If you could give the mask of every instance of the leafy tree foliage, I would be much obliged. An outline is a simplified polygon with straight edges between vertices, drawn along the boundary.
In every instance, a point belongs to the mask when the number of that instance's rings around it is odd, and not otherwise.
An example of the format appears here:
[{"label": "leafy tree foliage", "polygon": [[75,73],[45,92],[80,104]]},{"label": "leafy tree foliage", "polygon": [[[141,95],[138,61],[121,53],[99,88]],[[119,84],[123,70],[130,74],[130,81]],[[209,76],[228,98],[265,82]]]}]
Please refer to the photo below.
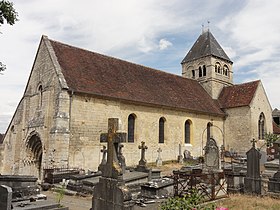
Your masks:
[{"label": "leafy tree foliage", "polygon": [[273,143],[277,141],[278,139],[279,141],[279,136],[277,134],[269,133],[271,132],[267,133],[266,133],[264,137],[264,138],[266,142],[267,147],[269,147],[273,145]]},{"label": "leafy tree foliage", "polygon": [[13,6],[13,3],[5,0],[1,0],[3,1],[0,1],[0,24],[4,24],[4,23],[6,19],[6,23],[12,25],[16,23],[14,22],[18,20],[17,17],[18,15]]},{"label": "leafy tree foliage", "polygon": [[[7,24],[11,25],[15,24],[15,23],[18,19],[17,20],[18,15],[13,6],[13,3],[6,0],[1,0],[0,3],[0,26],[6,22]],[[1,61],[0,63],[0,72],[4,71],[6,68],[6,67]]]}]

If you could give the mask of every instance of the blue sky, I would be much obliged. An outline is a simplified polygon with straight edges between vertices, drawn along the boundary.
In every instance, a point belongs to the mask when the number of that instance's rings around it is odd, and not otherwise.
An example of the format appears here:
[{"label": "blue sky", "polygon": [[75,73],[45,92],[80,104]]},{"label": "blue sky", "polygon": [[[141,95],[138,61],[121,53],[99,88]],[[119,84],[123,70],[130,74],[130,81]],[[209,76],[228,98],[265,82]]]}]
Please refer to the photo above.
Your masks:
[{"label": "blue sky", "polygon": [[239,83],[261,79],[268,95],[272,108],[280,108],[279,92],[280,88],[280,15],[279,11],[280,5],[280,0],[217,0],[213,1],[205,0],[174,0],[170,1],[156,0],[82,0],[78,1],[68,0],[13,0],[14,6],[18,12],[20,20],[13,26],[4,25],[0,27],[0,60],[7,65],[7,70],[0,77],[1,98],[0,111],[0,133],[4,133],[23,94],[34,60],[41,36],[46,35],[51,39],[90,50],[179,75],[181,74],[181,61],[201,33],[202,23],[206,29],[210,20],[209,26],[211,31],[233,62],[234,82]]}]

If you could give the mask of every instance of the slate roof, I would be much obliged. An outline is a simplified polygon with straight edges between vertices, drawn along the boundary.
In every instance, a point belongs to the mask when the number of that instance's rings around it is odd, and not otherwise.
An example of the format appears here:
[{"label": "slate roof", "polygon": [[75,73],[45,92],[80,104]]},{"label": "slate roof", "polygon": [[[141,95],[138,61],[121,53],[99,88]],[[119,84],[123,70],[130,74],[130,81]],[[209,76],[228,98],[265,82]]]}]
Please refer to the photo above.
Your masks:
[{"label": "slate roof", "polygon": [[279,111],[276,107],[272,112],[272,116],[275,117],[280,117],[280,109]]},{"label": "slate roof", "polygon": [[250,82],[231,86],[227,87],[224,87],[219,96],[218,100],[221,108],[229,108],[245,106],[251,105],[250,104],[253,98],[257,88],[261,80],[257,80],[257,81]]},{"label": "slate roof", "polygon": [[196,60],[196,59],[211,55],[225,60],[231,63],[233,63],[232,62],[220,45],[214,37],[212,33],[208,30],[207,30],[200,35],[190,50],[182,61],[181,63],[190,62],[188,61]]},{"label": "slate roof", "polygon": [[225,115],[219,107],[198,82],[194,80],[188,79],[182,77],[146,67],[111,57],[92,52],[64,44],[53,40],[49,40],[54,51],[69,89],[79,93],[91,94],[97,96],[106,97],[133,102],[179,109],[215,115]]},{"label": "slate roof", "polygon": [[273,133],[276,134],[280,134],[280,128],[273,120]]}]

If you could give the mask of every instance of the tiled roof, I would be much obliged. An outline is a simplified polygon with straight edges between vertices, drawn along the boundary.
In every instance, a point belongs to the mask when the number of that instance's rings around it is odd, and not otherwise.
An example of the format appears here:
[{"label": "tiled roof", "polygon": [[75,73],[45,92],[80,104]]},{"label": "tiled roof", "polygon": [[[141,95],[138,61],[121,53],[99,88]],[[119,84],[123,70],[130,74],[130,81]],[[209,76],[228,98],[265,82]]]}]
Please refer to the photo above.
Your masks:
[{"label": "tiled roof", "polygon": [[225,86],[219,96],[218,100],[221,108],[230,108],[250,105],[260,81],[261,80],[259,80],[251,82],[226,87]]},{"label": "tiled roof", "polygon": [[221,58],[231,63],[233,63],[232,62],[220,45],[209,30],[200,35],[196,42],[194,44],[191,49],[182,61],[182,63],[184,63],[190,61],[195,60],[199,58],[211,55],[216,57]]},{"label": "tiled roof", "polygon": [[197,81],[185,78],[146,67],[111,57],[92,52],[71,46],[55,41],[49,40],[53,48],[65,79],[70,90],[77,92],[91,94],[97,96],[106,97],[159,106],[164,106],[178,109],[182,109],[191,111],[217,115],[224,115],[220,108]]},{"label": "tiled roof", "polygon": [[280,128],[273,120],[273,133],[276,134],[280,134]]}]

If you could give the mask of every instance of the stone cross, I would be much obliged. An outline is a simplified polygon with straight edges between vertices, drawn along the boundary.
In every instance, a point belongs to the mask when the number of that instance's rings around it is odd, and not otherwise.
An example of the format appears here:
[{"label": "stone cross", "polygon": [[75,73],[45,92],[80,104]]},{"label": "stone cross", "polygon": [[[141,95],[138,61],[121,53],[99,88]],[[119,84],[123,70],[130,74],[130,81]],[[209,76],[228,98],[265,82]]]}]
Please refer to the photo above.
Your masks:
[{"label": "stone cross", "polygon": [[103,145],[103,149],[100,150],[102,154],[102,160],[99,166],[98,167],[98,171],[104,172],[103,171],[103,170],[106,164],[107,160],[106,159],[107,151],[106,146]]},{"label": "stone cross", "polygon": [[157,153],[158,151],[158,156],[156,160],[156,166],[162,166],[162,161],[160,152],[161,154],[162,150],[161,148],[158,148]]},{"label": "stone cross", "polygon": [[253,143],[252,147],[255,148],[255,143],[257,142],[253,137],[253,140],[251,142]]},{"label": "stone cross", "polygon": [[139,162],[139,165],[144,166],[145,166],[147,162],[145,158],[145,153],[148,148],[145,144],[144,140],[143,142],[142,140],[141,145],[138,146],[139,149],[141,149],[141,158]]},{"label": "stone cross", "polygon": [[116,132],[119,128],[119,123],[118,118],[109,118],[108,121],[108,133],[102,133],[100,137],[102,141],[104,138],[107,142],[107,160],[106,164],[104,168],[104,173],[102,173],[102,176],[115,179],[122,179],[122,172],[118,159],[119,144],[126,141],[126,133]]}]

